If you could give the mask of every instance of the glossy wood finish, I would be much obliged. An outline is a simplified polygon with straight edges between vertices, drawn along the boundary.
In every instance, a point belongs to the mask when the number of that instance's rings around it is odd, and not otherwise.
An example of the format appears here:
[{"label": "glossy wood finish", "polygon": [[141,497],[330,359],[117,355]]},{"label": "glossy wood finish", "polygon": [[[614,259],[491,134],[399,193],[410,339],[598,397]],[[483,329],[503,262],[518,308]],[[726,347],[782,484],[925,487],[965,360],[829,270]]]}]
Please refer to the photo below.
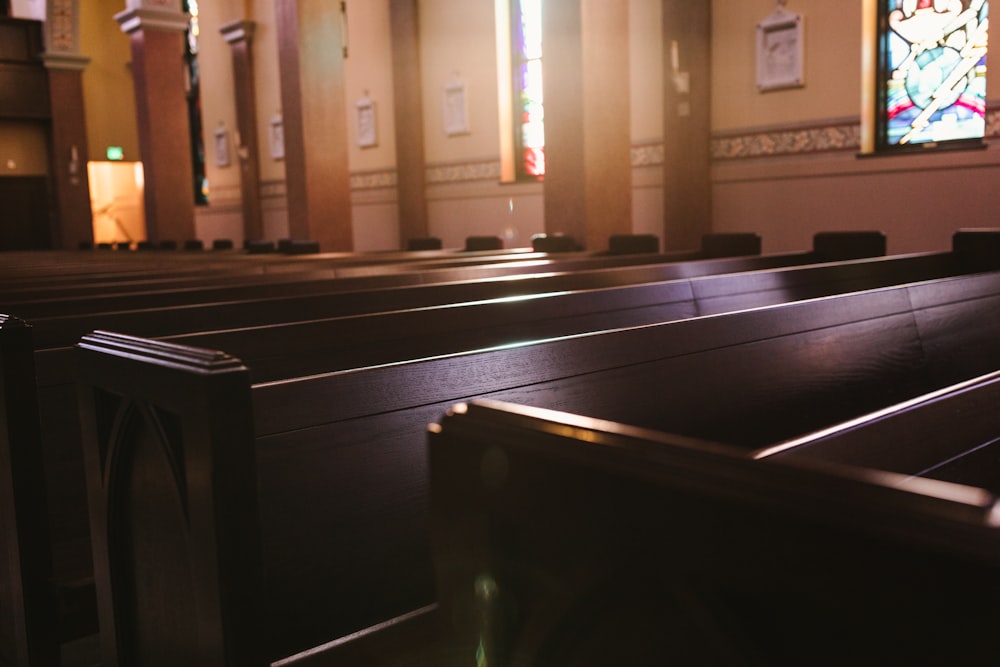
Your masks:
[{"label": "glossy wood finish", "polygon": [[57,664],[58,644],[56,603],[51,586],[52,567],[45,496],[45,485],[34,378],[31,331],[22,320],[0,315],[0,423],[3,427],[0,431],[0,531],[4,538],[0,554],[0,572],[4,577],[0,584],[0,662],[13,665],[40,666]]},{"label": "glossy wood finish", "polygon": [[979,664],[992,656],[989,628],[999,619],[992,598],[1000,588],[995,498],[976,489],[926,481],[909,484],[903,477],[860,468],[796,461],[757,461],[726,445],[571,414],[479,401],[451,412],[429,435],[436,562],[443,615],[456,619],[451,644],[474,645],[481,637],[489,664],[604,664],[624,657],[629,664],[777,665],[865,663]]},{"label": "glossy wood finish", "polygon": [[[260,584],[259,541],[256,518],[254,453],[245,447],[252,433],[247,417],[250,406],[246,369],[233,357],[159,344],[125,348],[112,336],[92,336],[81,348],[104,350],[111,365],[100,368],[100,391],[81,390],[81,408],[94,418],[84,424],[86,438],[99,446],[88,449],[90,519],[95,532],[109,539],[94,541],[95,575],[99,581],[113,583],[99,587],[98,602],[103,665],[218,665],[228,658],[232,664],[259,665],[261,636],[257,622],[257,588]],[[144,386],[129,371],[129,358],[141,353],[157,379],[154,385]],[[83,377],[92,377],[91,355],[81,355]],[[225,644],[216,643],[213,638],[229,633],[240,640]]]},{"label": "glossy wood finish", "polygon": [[[925,390],[933,381],[923,358],[913,302],[923,298],[924,308],[959,307],[970,300],[917,284],[665,324],[569,337],[544,342],[256,384],[252,389],[254,438],[241,446],[255,451],[265,572],[263,608],[278,611],[264,623],[273,633],[267,655],[272,659],[434,602],[426,533],[428,476],[423,428],[456,402],[482,396],[583,413],[649,428],[675,428],[683,433],[700,429],[714,437],[735,436],[746,449],[761,441],[831,424]],[[105,361],[98,340],[84,344],[85,385],[99,388]],[[117,344],[130,351],[128,376],[142,383],[146,341],[123,339]],[[942,280],[964,294],[989,284],[1000,294],[998,273]],[[348,607],[330,606],[331,595],[353,601]],[[714,407],[721,405],[738,407],[729,420]],[[100,440],[86,439],[87,450],[100,449]],[[963,346],[962,332],[955,332],[955,346]],[[95,540],[108,539],[97,530]],[[984,355],[983,365],[996,362]]]}]

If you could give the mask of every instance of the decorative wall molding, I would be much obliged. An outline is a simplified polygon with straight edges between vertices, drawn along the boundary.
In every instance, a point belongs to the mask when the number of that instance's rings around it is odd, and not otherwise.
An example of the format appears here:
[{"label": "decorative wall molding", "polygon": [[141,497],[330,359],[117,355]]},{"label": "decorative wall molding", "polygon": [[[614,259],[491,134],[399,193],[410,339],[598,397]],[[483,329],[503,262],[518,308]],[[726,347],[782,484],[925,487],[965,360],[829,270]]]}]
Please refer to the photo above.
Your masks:
[{"label": "decorative wall molding", "polygon": [[986,123],[985,134],[987,138],[995,138],[1000,137],[1000,110],[993,111],[988,108],[986,115]]},{"label": "decorative wall molding", "polygon": [[380,189],[395,188],[397,184],[397,173],[395,169],[382,169],[380,170],[359,171],[351,173],[350,178],[350,186],[352,191]]},{"label": "decorative wall molding", "polygon": [[280,180],[266,180],[261,182],[260,193],[262,199],[284,198],[286,195],[286,185],[284,179]]},{"label": "decorative wall molding", "polygon": [[78,5],[76,0],[49,0],[47,11],[47,19],[45,24],[46,38],[46,51],[79,54]]},{"label": "decorative wall molding", "polygon": [[[765,128],[753,128],[716,133],[711,140],[711,156],[716,161],[749,158],[782,156],[860,150],[861,124],[858,118],[817,121],[806,125],[796,125]],[[988,108],[986,116],[986,139],[1000,138],[1000,108],[995,110]],[[1000,104],[991,104],[990,107],[1000,107]]]},{"label": "decorative wall molding", "polygon": [[216,186],[212,186],[209,195],[210,206],[213,207],[219,205],[232,203],[241,201],[241,192],[240,185],[235,185]]},{"label": "decorative wall molding", "polygon": [[646,142],[634,145],[630,148],[630,154],[631,166],[634,168],[641,167],[662,166],[664,162],[664,149],[662,141],[655,142]]},{"label": "decorative wall molding", "polygon": [[455,163],[447,163],[428,166],[426,170],[426,181],[428,185],[451,184],[463,182],[471,182],[487,180],[499,181],[501,177],[501,166],[499,160],[486,160]]},{"label": "decorative wall molding", "polygon": [[802,127],[787,127],[745,131],[738,133],[718,134],[711,139],[711,155],[714,160],[724,160],[759,157],[853,150],[860,149],[861,130],[860,122],[855,119],[850,121],[836,120],[827,124]]}]

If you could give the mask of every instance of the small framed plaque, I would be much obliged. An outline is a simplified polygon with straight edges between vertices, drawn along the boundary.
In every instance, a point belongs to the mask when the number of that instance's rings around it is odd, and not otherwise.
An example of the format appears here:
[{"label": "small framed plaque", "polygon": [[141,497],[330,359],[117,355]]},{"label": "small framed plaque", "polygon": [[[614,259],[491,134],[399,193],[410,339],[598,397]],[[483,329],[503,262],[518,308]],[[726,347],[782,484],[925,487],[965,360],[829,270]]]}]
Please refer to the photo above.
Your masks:
[{"label": "small framed plaque", "polygon": [[280,113],[272,117],[270,121],[270,153],[273,160],[282,160],[285,154],[283,130],[283,119]]},{"label": "small framed plaque", "polygon": [[762,92],[781,89],[800,87],[805,86],[803,60],[804,49],[803,16],[785,10],[783,0],[779,0],[778,5],[774,12],[757,24],[757,51],[756,55],[757,89]]},{"label": "small framed plaque", "polygon": [[443,102],[444,116],[444,130],[446,135],[451,136],[469,134],[467,101],[465,82],[456,81],[447,85],[444,90]]},{"label": "small framed plaque", "polygon": [[377,145],[377,135],[376,112],[375,102],[366,95],[356,102],[357,142],[361,148],[373,147]]},{"label": "small framed plaque", "polygon": [[230,165],[230,155],[228,134],[224,126],[221,124],[214,130],[215,162],[217,167],[226,167]]}]

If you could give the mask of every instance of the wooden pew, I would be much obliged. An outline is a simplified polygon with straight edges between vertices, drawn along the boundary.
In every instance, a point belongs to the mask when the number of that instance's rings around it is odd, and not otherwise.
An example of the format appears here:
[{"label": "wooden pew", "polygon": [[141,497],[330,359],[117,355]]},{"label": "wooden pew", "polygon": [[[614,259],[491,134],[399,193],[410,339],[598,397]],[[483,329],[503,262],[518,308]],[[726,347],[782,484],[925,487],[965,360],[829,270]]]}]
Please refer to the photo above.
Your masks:
[{"label": "wooden pew", "polygon": [[[24,279],[6,281],[0,288],[0,293],[7,308],[15,308],[33,318],[41,313],[31,310],[34,301],[43,301],[50,312],[72,312],[68,304],[84,297],[102,297],[107,299],[105,309],[123,309],[121,301],[128,295],[149,295],[146,305],[168,305],[173,302],[166,293],[180,290],[185,295],[194,287],[208,285],[204,274],[215,273],[222,277],[218,284],[241,281],[248,287],[280,280],[292,283],[281,288],[286,293],[296,288],[295,281],[309,281],[338,278],[369,278],[369,284],[380,285],[399,284],[401,276],[390,277],[385,274],[433,275],[443,270],[478,267],[482,277],[521,273],[532,268],[564,266],[564,270],[575,270],[588,266],[625,266],[760,254],[760,238],[753,234],[710,234],[705,236],[704,249],[612,256],[601,253],[546,254],[514,250],[463,252],[332,253],[274,260],[265,255],[263,259],[245,258],[220,262],[210,259],[180,263],[175,274],[145,276],[142,272],[125,274],[100,274],[90,281],[86,275],[52,279],[47,277],[39,285],[37,276],[25,286]],[[866,234],[851,232],[842,234],[853,247],[871,238],[881,242],[882,252],[874,254],[884,254],[884,236],[875,232]],[[180,267],[202,267],[202,276],[197,272],[181,272]],[[840,256],[841,250],[828,241],[834,258]],[[52,261],[50,273],[62,274],[56,261]],[[108,266],[102,263],[91,268],[100,270]],[[373,277],[381,277],[381,282],[373,283]],[[735,236],[739,238],[738,244],[730,239]]]},{"label": "wooden pew", "polygon": [[335,268],[326,267],[300,275],[253,274],[240,284],[216,286],[210,283],[172,289],[140,289],[109,294],[95,293],[84,298],[64,297],[16,300],[6,300],[3,307],[27,319],[56,315],[172,307],[193,302],[229,301],[241,299],[298,295],[482,279],[552,272],[685,261],[684,257],[637,255],[532,259],[515,259],[482,263],[457,260],[426,265],[417,264]]},{"label": "wooden pew", "polygon": [[[583,416],[491,401],[477,401],[450,412],[430,433],[433,530],[442,617],[454,622],[446,644],[471,654],[479,648],[488,664],[705,664],[710,665],[987,664],[993,660],[992,629],[1000,618],[995,596],[1000,590],[1000,532],[996,524],[997,497],[983,489],[852,465],[791,456],[755,457],[742,448]],[[1000,418],[984,406],[1000,397],[995,374],[837,427],[880,458],[882,448],[919,452],[936,451],[1000,434]],[[956,418],[956,407],[972,408],[980,420]],[[816,434],[833,451],[841,434]]]},{"label": "wooden pew", "polygon": [[50,602],[51,554],[46,520],[44,487],[36,482],[44,479],[41,453],[37,403],[34,391],[24,391],[35,383],[30,332],[22,320],[0,315],[0,423],[4,424],[0,432],[0,529],[4,539],[4,548],[0,550],[0,573],[4,578],[0,585],[0,664],[57,664],[59,655],[53,651],[59,645],[53,635],[56,625]]},{"label": "wooden pew", "polygon": [[[114,626],[113,608],[148,607],[163,591],[137,590],[127,569],[108,566],[114,557],[132,562],[123,543],[138,542],[155,555],[160,541],[173,545],[170,554],[204,545],[196,562],[221,564],[190,575],[194,590],[219,591],[212,612],[252,624],[244,609],[225,606],[227,584],[214,574],[233,557],[213,544],[260,544],[265,577],[258,607],[265,610],[259,627],[272,631],[259,655],[272,659],[345,635],[364,626],[433,602],[424,530],[427,478],[422,429],[456,401],[483,395],[559,409],[571,406],[586,414],[658,428],[666,404],[678,403],[670,418],[688,426],[713,425],[699,405],[740,395],[747,403],[733,419],[747,419],[766,398],[773,401],[768,437],[811,423],[818,427],[923,391],[933,380],[923,362],[913,305],[923,299],[923,308],[990,306],[1000,297],[1000,274],[989,273],[650,326],[545,341],[527,345],[257,384],[248,391],[253,415],[229,407],[219,411],[192,397],[212,395],[216,365],[230,382],[237,366],[246,383],[248,371],[224,354],[100,333],[85,338],[80,345],[81,398],[98,578],[103,584],[99,599],[106,657],[117,649],[106,642],[118,632],[123,652],[130,650],[127,630]],[[261,527],[223,525],[226,516],[204,505],[210,497],[191,494],[190,474],[205,480],[206,470],[187,462],[212,460],[222,445],[243,458],[232,466],[212,467],[219,489],[227,488],[226,471],[256,469]],[[117,508],[149,506],[154,501],[184,508],[185,515],[215,517],[215,530],[234,532],[207,541],[182,524],[149,532],[147,520],[121,524]],[[184,443],[184,463],[161,464],[165,476],[127,462],[138,443]],[[705,354],[718,357],[713,381],[651,392],[648,377],[684,377]],[[229,427],[215,422],[236,419],[239,433],[254,432],[242,445],[215,442]],[[198,626],[217,627],[218,619],[203,618],[171,596],[170,607]],[[771,381],[763,392],[757,375],[763,368]],[[347,607],[331,607],[330,596],[352,601]],[[966,344],[962,330],[953,332],[956,348]],[[789,416],[785,408],[794,413],[789,425],[771,424]],[[222,630],[212,645],[226,645]],[[158,483],[131,484],[138,476]],[[176,450],[176,444],[160,444],[161,451]],[[996,362],[983,353],[982,364]]]},{"label": "wooden pew", "polygon": [[[42,394],[45,451],[49,452],[49,472],[53,479],[48,488],[59,491],[50,497],[50,505],[57,508],[77,508],[81,511],[85,510],[84,504],[77,499],[81,496],[73,490],[81,488],[74,481],[74,477],[65,477],[68,472],[79,468],[74,465],[75,457],[63,447],[53,448],[53,440],[78,442],[78,437],[66,430],[74,422],[64,416],[73,411],[72,387],[67,380],[72,365],[70,360],[65,358],[67,350],[52,350],[40,349],[37,354],[42,370],[40,382]],[[84,556],[80,558],[71,557],[73,553],[82,549],[85,555],[89,549],[86,543],[86,531],[81,532],[65,527],[76,524],[71,517],[60,514],[62,518],[53,530],[59,535],[67,535],[78,542],[80,549],[67,549],[64,542],[56,552],[60,559],[56,564],[58,572],[64,573],[68,571],[77,572],[71,579],[75,581],[86,577],[86,568],[78,568],[72,563],[84,563],[89,559]],[[360,322],[354,321],[348,323],[348,330],[338,329],[338,340],[342,343],[350,342],[345,337],[345,331],[366,336],[364,327],[359,328]],[[656,296],[655,300],[647,299],[647,303],[633,299],[631,303],[652,308],[657,301],[669,307],[670,296],[655,295],[647,290],[649,296]],[[765,266],[785,263],[788,257],[769,257],[754,262],[753,266]],[[748,265],[722,262],[709,265],[720,270],[728,268],[749,268]],[[675,275],[691,274],[696,275],[710,271],[708,263],[702,265]],[[813,256],[820,258],[823,254],[823,245],[821,241],[813,253],[803,254],[799,257]],[[563,276],[560,283],[549,284],[549,289],[565,288],[568,284]],[[297,349],[306,339],[295,338],[293,346]],[[365,295],[355,294],[355,303],[363,300],[368,301]],[[939,262],[943,257],[928,257],[933,264]],[[412,321],[408,315],[400,314],[408,323]],[[680,314],[691,314],[691,310],[680,310]],[[440,349],[453,349],[458,343],[450,343],[450,347]],[[604,294],[605,304],[612,295]],[[495,323],[499,325],[505,317],[501,316]],[[329,340],[324,340],[323,345],[329,348]],[[173,324],[174,318],[172,314],[167,314]],[[343,358],[338,362],[342,367],[345,363]],[[477,308],[478,315],[482,315],[482,308]],[[913,258],[918,264],[923,258]],[[483,287],[490,287],[494,284],[484,284]],[[39,515],[44,516],[44,512],[39,509]],[[497,341],[504,342],[502,335]],[[448,287],[459,288],[459,284]],[[286,341],[293,340],[284,335]],[[434,342],[440,344],[440,337]],[[38,489],[44,485],[39,482]]]},{"label": "wooden pew", "polygon": [[[53,368],[57,374],[61,370],[64,376],[69,368],[68,360],[59,359],[55,364],[49,363],[47,369],[43,374],[47,378],[42,381],[46,408],[43,413],[46,418],[45,423],[49,426],[61,424],[66,425],[67,421],[63,415],[69,412],[72,402],[65,397],[69,396],[65,383],[62,387],[51,387]],[[70,480],[60,478],[54,488],[61,489],[62,496],[56,496],[52,504],[56,506],[75,506],[83,509],[82,503],[78,502],[63,502],[75,497],[72,492],[74,485],[66,482]],[[788,259],[785,257],[772,257],[770,258],[761,258],[760,262],[754,266],[767,266],[773,264],[783,264]],[[693,275],[698,275],[708,271],[707,264],[703,265],[685,272]],[[801,256],[807,256],[822,257],[823,253],[823,242],[817,243],[817,251],[811,254],[804,254]],[[713,264],[721,269],[728,268],[736,268],[741,265],[733,263],[728,265],[724,262]],[[54,410],[50,407],[53,401],[64,406],[63,409]],[[68,460],[72,462],[72,457],[67,458],[62,455],[57,456],[61,462]],[[62,549],[57,552],[64,559],[67,554],[65,549]],[[44,351],[39,351],[42,359],[48,358]],[[937,262],[942,258],[938,257],[933,257],[931,262]],[[56,568],[62,571],[68,569],[64,566]],[[611,295],[606,293],[605,298],[605,303]],[[39,515],[44,516],[44,512],[39,509]],[[81,606],[81,602],[75,602],[76,606]],[[921,258],[913,258],[919,263]],[[354,328],[353,331],[357,332],[360,329]],[[690,314],[690,311],[684,311],[685,314]],[[52,391],[56,392],[55,397],[53,397]],[[85,609],[85,598],[82,605]],[[549,287],[558,287],[556,284]],[[43,368],[47,365],[43,362]],[[853,279],[859,278],[855,275]],[[38,489],[43,485],[39,484]]]},{"label": "wooden pew", "polygon": [[55,576],[47,496],[48,481],[45,471],[37,396],[34,390],[35,378],[31,329],[20,319],[0,315],[0,532],[3,536],[0,562],[0,665],[59,665],[61,645],[97,633],[96,605],[90,573]]},{"label": "wooden pew", "polygon": [[[542,292],[606,287],[793,266],[840,260],[839,254],[828,252],[824,235],[817,235],[813,250],[799,253],[627,266],[567,270],[564,264],[527,267],[528,272],[514,276],[463,280],[463,271],[435,272],[432,280],[422,272],[406,277],[393,287],[380,286],[380,278],[350,278],[313,286],[299,292],[289,286],[277,296],[260,295],[259,290],[230,290],[192,293],[187,296],[191,303],[155,307],[152,303],[126,311],[107,311],[108,304],[101,299],[81,302],[73,307],[80,312],[28,317],[25,312],[15,313],[32,321],[38,346],[45,348],[71,345],[87,332],[99,328],[145,336],[161,336],[207,329],[216,329],[348,314],[391,310],[465,301],[507,298]],[[952,255],[960,265],[969,267],[966,251]],[[948,253],[924,253],[930,257]]]}]

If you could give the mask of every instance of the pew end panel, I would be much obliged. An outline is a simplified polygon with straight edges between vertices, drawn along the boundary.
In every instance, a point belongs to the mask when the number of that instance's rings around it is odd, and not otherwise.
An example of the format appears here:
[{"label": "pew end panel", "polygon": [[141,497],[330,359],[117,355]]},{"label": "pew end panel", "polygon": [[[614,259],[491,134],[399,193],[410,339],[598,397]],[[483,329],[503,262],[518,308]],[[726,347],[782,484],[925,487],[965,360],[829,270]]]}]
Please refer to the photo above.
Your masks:
[{"label": "pew end panel", "polygon": [[259,642],[257,601],[261,575],[255,468],[248,373],[239,360],[221,353],[97,332],[84,337],[78,345],[78,382],[103,659],[105,665],[155,664],[172,665],[263,665]]},{"label": "pew end panel", "polygon": [[39,426],[31,327],[18,318],[0,314],[0,426],[0,535],[0,634],[0,664],[23,665],[50,665],[58,662],[59,639],[55,592],[51,587],[52,561],[45,490],[45,479]]},{"label": "pew end panel", "polygon": [[485,642],[491,664],[607,664],[625,646],[630,664],[826,664],[976,664],[992,655],[991,628],[1000,617],[994,597],[1000,588],[995,498],[979,489],[931,481],[909,489],[890,474],[798,462],[758,461],[723,445],[572,415],[478,399],[449,412],[429,430],[432,536],[439,601],[455,642]]}]

